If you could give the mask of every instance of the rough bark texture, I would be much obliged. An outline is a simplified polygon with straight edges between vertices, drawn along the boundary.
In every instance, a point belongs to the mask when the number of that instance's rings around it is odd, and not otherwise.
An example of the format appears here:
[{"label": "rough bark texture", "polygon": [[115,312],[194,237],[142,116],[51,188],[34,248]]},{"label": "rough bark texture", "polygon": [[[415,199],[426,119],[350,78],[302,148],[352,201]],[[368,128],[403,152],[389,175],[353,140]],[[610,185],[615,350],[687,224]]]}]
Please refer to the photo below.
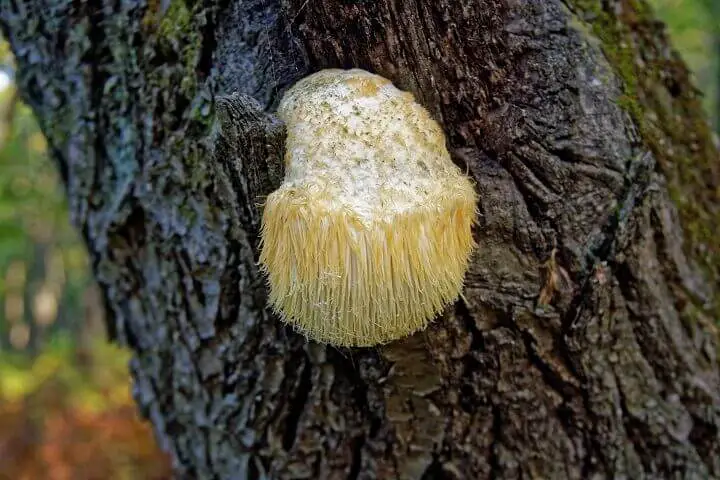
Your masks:
[{"label": "rough bark texture", "polygon": [[[687,74],[642,0],[534,0],[271,0],[141,1],[4,0],[0,7],[0,23],[18,59],[20,88],[39,118],[65,182],[75,224],[84,234],[117,339],[135,350],[132,366],[137,401],[182,478],[704,478],[720,476],[720,389],[715,328],[720,280],[718,155]],[[480,245],[469,273],[464,298],[423,332],[381,348],[340,350],[307,342],[282,325],[266,310],[264,281],[256,268],[259,202],[279,181],[284,127],[268,113],[285,87],[310,71],[330,67],[362,67],[387,77],[414,94],[444,126],[453,156],[477,181],[482,217],[475,234]]]}]

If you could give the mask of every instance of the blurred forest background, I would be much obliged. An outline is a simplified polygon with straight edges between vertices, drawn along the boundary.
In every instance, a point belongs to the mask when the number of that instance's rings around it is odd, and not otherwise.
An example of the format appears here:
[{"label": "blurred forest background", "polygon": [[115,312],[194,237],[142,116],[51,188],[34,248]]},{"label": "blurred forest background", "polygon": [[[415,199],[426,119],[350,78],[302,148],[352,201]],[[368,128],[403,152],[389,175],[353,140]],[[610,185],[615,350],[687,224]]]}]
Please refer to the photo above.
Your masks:
[{"label": "blurred forest background", "polygon": [[[131,384],[127,370],[128,352],[106,343],[101,299],[91,279],[86,251],[75,231],[70,227],[63,190],[48,154],[46,144],[28,108],[20,100],[13,81],[13,61],[8,45],[0,38],[0,479],[170,479],[168,461],[155,445],[150,427],[138,418],[131,395]],[[709,119],[718,130],[720,108],[720,0],[651,0],[660,18],[665,21],[673,41],[695,75],[696,84],[705,94],[705,104]]]}]

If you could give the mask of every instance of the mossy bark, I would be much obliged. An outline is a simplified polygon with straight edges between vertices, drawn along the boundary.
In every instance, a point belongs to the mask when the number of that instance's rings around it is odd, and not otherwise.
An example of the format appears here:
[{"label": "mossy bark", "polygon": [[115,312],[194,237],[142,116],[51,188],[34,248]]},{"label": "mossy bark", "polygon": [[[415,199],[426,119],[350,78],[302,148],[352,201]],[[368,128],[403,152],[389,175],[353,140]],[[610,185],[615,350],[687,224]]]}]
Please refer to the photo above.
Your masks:
[{"label": "mossy bark", "polygon": [[[22,95],[36,112],[66,185],[74,223],[84,234],[117,340],[132,347],[136,399],[182,478],[707,478],[720,476],[720,392],[715,325],[719,317],[718,153],[685,70],[643,1],[528,0],[412,1],[270,0],[142,1],[7,0],[0,5],[0,23],[17,57]],[[280,181],[283,128],[270,113],[283,90],[296,79],[323,67],[360,67],[382,75],[415,94],[445,129],[454,159],[474,177],[480,197],[481,222],[474,234],[480,246],[468,274],[464,296],[426,331],[379,348],[340,350],[308,342],[279,323],[266,309],[267,291],[256,265],[260,201]]]}]

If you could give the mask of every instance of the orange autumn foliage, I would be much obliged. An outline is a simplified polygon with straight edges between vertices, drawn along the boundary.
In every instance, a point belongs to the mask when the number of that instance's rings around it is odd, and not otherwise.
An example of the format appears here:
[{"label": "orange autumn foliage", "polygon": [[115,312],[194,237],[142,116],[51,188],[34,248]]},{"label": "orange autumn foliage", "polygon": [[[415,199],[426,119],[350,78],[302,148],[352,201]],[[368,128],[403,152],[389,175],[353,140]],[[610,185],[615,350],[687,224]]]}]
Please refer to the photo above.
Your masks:
[{"label": "orange autumn foliage", "polygon": [[168,457],[157,447],[149,422],[141,421],[129,391],[129,383],[126,371],[120,388],[103,385],[91,385],[93,395],[103,400],[95,402],[101,407],[92,407],[77,400],[73,392],[79,388],[61,377],[62,371],[50,376],[20,398],[4,398],[0,389],[0,480],[34,480],[38,479],[57,480],[162,480],[172,478]]}]

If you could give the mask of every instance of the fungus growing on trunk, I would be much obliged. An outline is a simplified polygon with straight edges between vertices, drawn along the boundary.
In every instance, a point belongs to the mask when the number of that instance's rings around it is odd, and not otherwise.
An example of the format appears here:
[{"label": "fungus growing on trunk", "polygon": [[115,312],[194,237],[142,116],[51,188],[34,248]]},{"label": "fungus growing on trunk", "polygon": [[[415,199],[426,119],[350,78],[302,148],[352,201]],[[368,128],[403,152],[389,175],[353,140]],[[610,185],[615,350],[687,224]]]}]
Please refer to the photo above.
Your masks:
[{"label": "fungus growing on trunk", "polygon": [[403,337],[423,328],[460,294],[473,245],[471,228],[476,219],[476,194],[469,178],[451,161],[441,128],[411,94],[398,89],[387,79],[358,69],[344,70],[324,70],[304,78],[285,93],[277,113],[286,124],[285,178],[280,188],[268,196],[263,213],[260,264],[269,281],[270,303],[283,320],[311,339],[340,346],[372,346]]}]

